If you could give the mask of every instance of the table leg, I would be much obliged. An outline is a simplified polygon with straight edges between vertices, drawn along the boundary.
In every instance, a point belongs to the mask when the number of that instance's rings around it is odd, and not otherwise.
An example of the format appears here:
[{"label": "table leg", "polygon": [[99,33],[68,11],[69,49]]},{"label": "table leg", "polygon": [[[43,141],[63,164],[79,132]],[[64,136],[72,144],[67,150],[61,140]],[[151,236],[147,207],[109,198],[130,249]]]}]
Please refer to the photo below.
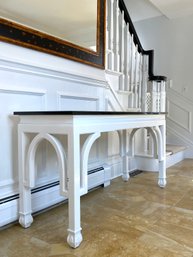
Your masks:
[{"label": "table leg", "polygon": [[161,139],[162,144],[161,151],[161,160],[159,160],[159,174],[158,185],[162,188],[164,188],[166,185],[167,184],[166,179],[166,127],[164,122],[164,125],[159,126],[159,128],[161,133],[161,137],[162,141]]},{"label": "table leg", "polygon": [[27,183],[30,181],[27,181],[28,175],[27,177],[26,170],[26,156],[27,140],[26,136],[23,131],[19,128],[18,135],[18,158],[19,178],[19,192],[20,196],[19,201],[19,223],[25,228],[29,227],[33,221],[33,218],[31,214],[31,190]]},{"label": "table leg", "polygon": [[82,241],[83,240],[81,230],[82,230],[80,226],[80,137],[79,133],[72,128],[71,132],[68,135],[68,173],[69,179],[68,190],[69,200],[68,198],[69,218],[69,224],[67,241],[70,246],[74,248],[78,247]]},{"label": "table leg", "polygon": [[122,178],[124,181],[128,181],[130,176],[129,175],[128,159],[128,139],[127,130],[123,130],[122,138],[123,156],[123,173]]}]

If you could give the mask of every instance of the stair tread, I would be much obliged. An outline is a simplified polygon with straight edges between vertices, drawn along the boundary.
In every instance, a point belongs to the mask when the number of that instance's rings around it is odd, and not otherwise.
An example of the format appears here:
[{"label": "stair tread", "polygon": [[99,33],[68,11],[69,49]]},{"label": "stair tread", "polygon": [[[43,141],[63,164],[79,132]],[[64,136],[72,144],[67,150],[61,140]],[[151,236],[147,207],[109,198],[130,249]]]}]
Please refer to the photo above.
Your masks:
[{"label": "stair tread", "polygon": [[129,95],[133,93],[132,91],[122,90],[118,90],[117,92],[118,94]]},{"label": "stair tread", "polygon": [[[177,153],[183,151],[187,149],[187,147],[179,145],[176,145],[166,144],[166,157]],[[142,153],[135,154],[138,156],[150,158],[152,158],[152,155],[151,154],[140,152]]]},{"label": "stair tread", "polygon": [[187,147],[179,145],[166,144],[166,153],[169,153],[174,154],[179,152],[182,151],[186,150]]},{"label": "stair tread", "polygon": [[138,112],[142,110],[139,108],[127,108],[127,111],[130,112]]}]

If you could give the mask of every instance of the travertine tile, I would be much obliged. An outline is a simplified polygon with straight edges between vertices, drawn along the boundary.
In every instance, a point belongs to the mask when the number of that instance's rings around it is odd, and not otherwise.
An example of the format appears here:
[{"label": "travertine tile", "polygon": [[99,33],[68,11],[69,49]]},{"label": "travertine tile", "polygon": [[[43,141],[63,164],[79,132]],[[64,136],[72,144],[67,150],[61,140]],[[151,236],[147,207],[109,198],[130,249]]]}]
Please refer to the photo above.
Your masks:
[{"label": "travertine tile", "polygon": [[186,209],[191,210],[193,211],[193,188],[189,190],[188,190],[176,205],[178,207]]},{"label": "travertine tile", "polygon": [[20,225],[16,224],[6,229],[0,231],[0,257],[110,257],[193,257],[193,160],[186,160],[168,169],[167,173],[168,183],[166,189],[160,189],[157,184],[157,173],[144,172],[130,179],[127,183],[118,178],[112,181],[111,186],[104,188],[101,187],[81,198],[81,214],[82,218],[81,222],[84,240],[79,248],[75,249],[70,248],[66,242],[68,223],[68,208],[67,203],[58,206],[34,217],[34,222],[31,227],[27,229],[23,229]]}]

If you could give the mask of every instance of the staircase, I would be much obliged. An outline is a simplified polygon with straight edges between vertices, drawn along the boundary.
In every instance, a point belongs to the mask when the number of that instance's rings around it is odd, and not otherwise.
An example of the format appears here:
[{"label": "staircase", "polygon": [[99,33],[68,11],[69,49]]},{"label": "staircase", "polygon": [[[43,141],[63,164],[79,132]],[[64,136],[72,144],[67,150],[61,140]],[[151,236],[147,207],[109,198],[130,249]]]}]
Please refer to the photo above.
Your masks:
[{"label": "staircase", "polygon": [[165,112],[165,87],[166,77],[162,76],[155,76],[153,71],[154,55],[153,50],[145,51],[142,46],[123,0],[107,0],[107,19],[106,42],[106,75],[109,86],[116,96],[121,105],[121,109],[126,111]]},{"label": "staircase", "polygon": [[[143,49],[123,0],[107,0],[107,9],[106,50],[106,76],[109,86],[110,92],[108,100],[108,106],[109,110],[116,110],[136,112],[142,111],[143,112],[166,112],[166,76],[155,76],[153,71],[154,57],[154,50],[149,50],[147,51]],[[180,148],[176,150],[178,148],[170,146],[170,152],[166,152],[168,165],[170,166],[184,158],[184,149]],[[151,152],[153,140],[151,140],[151,135],[148,135],[148,131],[144,130],[142,133],[145,139],[141,147],[144,151],[141,156],[147,157],[147,152]]]}]

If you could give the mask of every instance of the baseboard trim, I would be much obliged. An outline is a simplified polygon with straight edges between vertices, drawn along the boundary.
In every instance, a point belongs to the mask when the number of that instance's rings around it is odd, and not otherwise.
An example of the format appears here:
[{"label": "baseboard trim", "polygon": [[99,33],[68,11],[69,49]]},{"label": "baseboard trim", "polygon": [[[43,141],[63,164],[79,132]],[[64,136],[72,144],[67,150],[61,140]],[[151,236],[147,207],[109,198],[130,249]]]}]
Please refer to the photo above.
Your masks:
[{"label": "baseboard trim", "polygon": [[[51,183],[41,186],[35,188],[31,190],[32,196],[32,213],[42,212],[41,211],[47,208],[49,208],[68,199],[60,195],[59,180]],[[19,202],[19,194],[15,194],[4,198],[0,199],[0,214],[1,212],[0,228],[14,222],[18,220]],[[105,164],[104,166],[88,171],[88,189],[91,190],[101,185],[107,186],[110,184],[111,176],[111,170],[110,166]],[[49,202],[46,200],[49,199]]]}]

